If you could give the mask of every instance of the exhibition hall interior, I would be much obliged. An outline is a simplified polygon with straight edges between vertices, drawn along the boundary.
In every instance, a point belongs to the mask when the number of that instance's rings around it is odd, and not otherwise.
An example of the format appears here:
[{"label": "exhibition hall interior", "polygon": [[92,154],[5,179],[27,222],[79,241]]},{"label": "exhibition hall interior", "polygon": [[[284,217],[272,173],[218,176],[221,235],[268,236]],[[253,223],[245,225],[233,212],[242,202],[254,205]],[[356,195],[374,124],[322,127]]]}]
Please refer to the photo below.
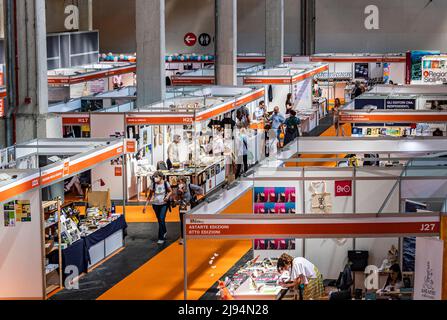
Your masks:
[{"label": "exhibition hall interior", "polygon": [[361,300],[447,300],[447,1],[423,0],[0,0],[0,300],[85,300],[268,301],[307,300],[330,301]]}]

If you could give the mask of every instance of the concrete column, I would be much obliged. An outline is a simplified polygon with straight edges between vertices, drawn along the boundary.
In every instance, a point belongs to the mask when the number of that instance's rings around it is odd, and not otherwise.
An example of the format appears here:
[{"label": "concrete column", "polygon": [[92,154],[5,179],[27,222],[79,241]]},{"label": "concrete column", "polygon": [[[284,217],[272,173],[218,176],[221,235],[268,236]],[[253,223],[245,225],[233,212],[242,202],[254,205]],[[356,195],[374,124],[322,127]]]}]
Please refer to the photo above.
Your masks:
[{"label": "concrete column", "polygon": [[142,107],[158,101],[164,100],[166,92],[165,49],[165,0],[136,0],[136,31],[137,53],[137,106]]},{"label": "concrete column", "polygon": [[93,3],[92,5],[93,0],[79,0],[79,29],[82,31],[92,31],[93,29]]},{"label": "concrete column", "polygon": [[7,61],[13,61],[14,68],[7,68],[8,92],[8,105],[7,116],[11,119],[15,114],[15,126],[8,126],[7,130],[15,132],[15,142],[19,143],[37,138],[43,138],[47,136],[48,89],[47,68],[46,35],[45,0],[24,0],[15,2],[17,15],[14,18],[14,2],[9,0],[6,9],[6,14],[12,17],[12,27],[16,26],[17,37],[14,39],[14,32],[7,34],[11,36],[7,40]]},{"label": "concrete column", "polygon": [[315,53],[315,24],[316,20],[315,15],[315,0],[301,0],[301,54],[304,55],[309,56]]},{"label": "concrete column", "polygon": [[265,0],[266,10],[266,66],[271,67],[283,63],[284,49],[284,0]]},{"label": "concrete column", "polygon": [[4,10],[4,1],[2,0],[0,0],[0,39],[4,39],[5,35],[4,34],[5,27]]},{"label": "concrete column", "polygon": [[216,62],[215,67],[216,85],[226,85],[230,86],[237,85],[237,0],[216,0],[215,3],[216,17],[215,48]]}]

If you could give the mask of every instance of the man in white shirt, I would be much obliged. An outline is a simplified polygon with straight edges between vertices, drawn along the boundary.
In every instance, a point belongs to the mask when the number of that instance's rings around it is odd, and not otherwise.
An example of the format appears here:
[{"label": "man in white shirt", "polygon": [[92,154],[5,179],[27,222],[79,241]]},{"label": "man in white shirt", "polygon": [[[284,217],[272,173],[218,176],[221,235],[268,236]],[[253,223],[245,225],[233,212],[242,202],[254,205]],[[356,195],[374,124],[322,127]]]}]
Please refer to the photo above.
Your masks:
[{"label": "man in white shirt", "polygon": [[167,161],[168,169],[171,169],[173,163],[179,163],[180,161],[180,152],[179,150],[181,139],[180,135],[175,135],[173,139],[173,142],[168,146],[168,150],[167,151],[168,157]]},{"label": "man in white shirt", "polygon": [[264,119],[266,112],[266,106],[264,101],[260,101],[258,108],[257,106],[254,113],[254,119],[258,121],[260,121]]}]

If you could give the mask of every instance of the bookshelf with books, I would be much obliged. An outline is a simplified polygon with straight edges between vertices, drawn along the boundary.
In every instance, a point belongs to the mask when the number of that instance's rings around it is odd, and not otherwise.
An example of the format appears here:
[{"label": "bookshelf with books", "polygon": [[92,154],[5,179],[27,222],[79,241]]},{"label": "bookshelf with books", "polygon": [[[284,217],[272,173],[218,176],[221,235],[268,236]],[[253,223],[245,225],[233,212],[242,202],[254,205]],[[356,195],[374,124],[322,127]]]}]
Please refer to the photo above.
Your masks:
[{"label": "bookshelf with books", "polygon": [[[43,269],[44,284],[45,290],[44,296],[46,300],[50,294],[63,287],[62,274],[62,260],[60,222],[61,202],[58,198],[57,200],[45,201],[42,204],[43,216],[42,214],[43,246],[44,250]],[[58,263],[54,263],[55,260]]]}]

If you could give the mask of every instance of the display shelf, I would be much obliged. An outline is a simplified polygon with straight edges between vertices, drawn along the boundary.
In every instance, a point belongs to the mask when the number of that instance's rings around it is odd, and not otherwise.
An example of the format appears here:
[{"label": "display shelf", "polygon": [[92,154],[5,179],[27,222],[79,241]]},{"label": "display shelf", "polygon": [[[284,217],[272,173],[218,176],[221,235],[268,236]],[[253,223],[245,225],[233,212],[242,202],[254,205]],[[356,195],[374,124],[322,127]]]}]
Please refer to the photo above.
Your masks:
[{"label": "display shelf", "polygon": [[[62,265],[61,238],[61,234],[60,217],[62,204],[60,200],[46,201],[42,202],[42,230],[43,252],[43,258],[42,262],[44,282],[46,286],[43,298],[48,299],[48,295],[58,289],[62,288],[62,274],[60,266]],[[44,216],[53,215],[58,218],[53,222],[49,222]],[[58,263],[54,263],[50,264],[50,258],[54,260],[54,253],[58,251],[57,258]]]},{"label": "display shelf", "polygon": [[55,285],[51,285],[47,287],[46,290],[46,294],[47,296],[51,294],[53,292],[61,288],[59,287],[61,286]]},{"label": "display shelf", "polygon": [[46,222],[45,225],[45,229],[49,228],[59,223],[56,221],[51,223]]}]

